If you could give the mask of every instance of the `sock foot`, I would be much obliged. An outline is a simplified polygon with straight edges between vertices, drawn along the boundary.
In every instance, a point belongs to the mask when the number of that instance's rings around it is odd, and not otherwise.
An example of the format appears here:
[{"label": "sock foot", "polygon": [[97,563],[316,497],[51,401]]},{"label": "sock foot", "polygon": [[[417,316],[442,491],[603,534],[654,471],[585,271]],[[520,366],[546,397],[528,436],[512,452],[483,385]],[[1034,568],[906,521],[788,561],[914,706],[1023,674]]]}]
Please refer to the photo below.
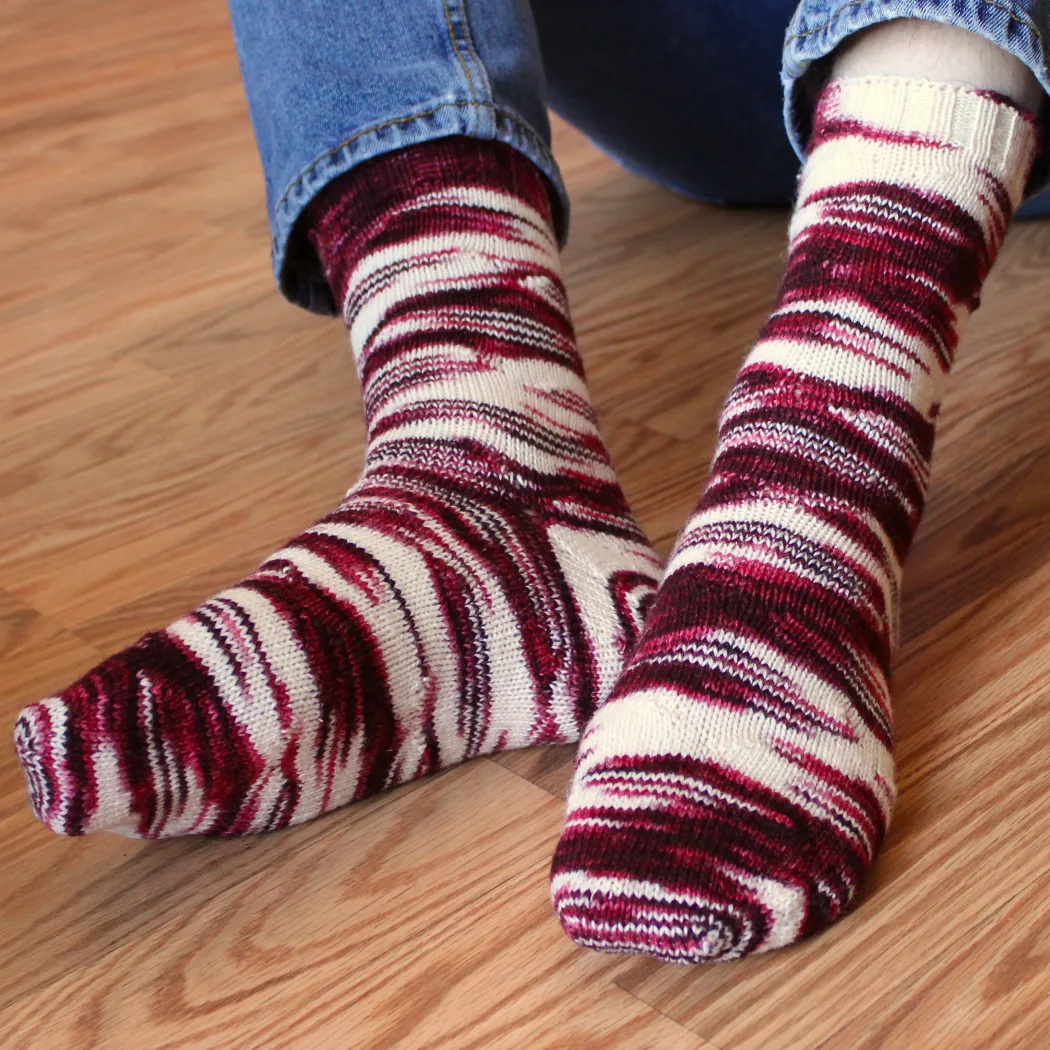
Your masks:
[{"label": "sock foot", "polygon": [[896,78],[832,81],[821,96],[790,234],[788,265],[777,308],[745,364],[723,411],[709,485],[676,546],[639,643],[611,695],[585,731],[568,803],[567,823],[552,865],[552,898],[566,932],[581,944],[610,952],[637,952],[675,963],[727,959],[783,947],[830,924],[850,905],[884,838],[895,798],[889,673],[898,620],[901,567],[921,517],[939,405],[962,325],[973,309],[1024,187],[1037,142],[1032,117],[989,92]]},{"label": "sock foot", "polygon": [[235,835],[284,827],[476,756],[512,748],[573,741],[617,677],[656,586],[660,566],[628,508],[597,428],[569,318],[543,177],[522,156],[499,144],[446,140],[370,161],[321,196],[312,212],[312,236],[346,319],[364,388],[368,443],[364,472],[336,511],[288,543],[250,577],[95,668],[67,690],[22,712],[15,740],[35,814],[54,831],[70,835],[105,829],[147,838],[184,834]]}]

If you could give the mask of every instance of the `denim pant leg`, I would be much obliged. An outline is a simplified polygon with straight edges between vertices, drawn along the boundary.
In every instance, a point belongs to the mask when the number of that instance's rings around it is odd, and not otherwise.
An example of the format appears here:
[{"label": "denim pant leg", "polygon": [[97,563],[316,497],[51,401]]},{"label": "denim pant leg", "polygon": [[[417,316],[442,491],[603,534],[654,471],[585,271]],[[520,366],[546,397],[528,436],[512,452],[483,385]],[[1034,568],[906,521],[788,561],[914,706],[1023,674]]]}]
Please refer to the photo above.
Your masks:
[{"label": "denim pant leg", "polygon": [[297,223],[306,205],[326,183],[367,159],[399,148],[455,134],[502,141],[522,151],[546,174],[555,192],[557,221],[564,236],[569,206],[560,175],[551,153],[542,65],[529,0],[298,0],[294,2],[229,0],[235,41],[264,173],[272,239],[272,263],[281,291],[294,302],[318,312],[334,313],[329,289]]},{"label": "denim pant leg", "polygon": [[700,0],[532,0],[552,107],[627,168],[685,195],[721,204],[785,204],[793,198],[798,161],[783,130],[780,70],[784,33],[798,0],[748,0],[739,4]]},{"label": "denim pant leg", "polygon": [[[814,0],[749,0],[744,4],[683,3],[679,0],[531,0],[540,38],[552,107],[625,167],[686,195],[721,204],[790,203],[808,132],[809,113],[830,64],[825,60],[847,36],[877,22],[903,17],[929,18],[965,26],[1021,57],[1050,89],[1043,44],[1047,37],[1047,0]],[[1050,214],[1049,190],[1026,203],[1020,216]],[[1039,190],[1047,182],[1038,166],[1030,189]],[[784,133],[786,92],[789,135]]]},{"label": "denim pant leg", "polygon": [[[949,24],[975,32],[1026,63],[1046,91],[1050,93],[1050,65],[1047,60],[1050,43],[1050,9],[1044,0],[801,0],[792,18],[785,42],[782,71],[785,122],[791,142],[799,156],[803,156],[814,99],[828,73],[828,57],[845,38],[870,26],[897,18],[916,18]],[[1044,146],[1044,155],[1037,161],[1028,189],[1030,198],[1018,213],[1021,218],[1050,214],[1050,167]]]}]

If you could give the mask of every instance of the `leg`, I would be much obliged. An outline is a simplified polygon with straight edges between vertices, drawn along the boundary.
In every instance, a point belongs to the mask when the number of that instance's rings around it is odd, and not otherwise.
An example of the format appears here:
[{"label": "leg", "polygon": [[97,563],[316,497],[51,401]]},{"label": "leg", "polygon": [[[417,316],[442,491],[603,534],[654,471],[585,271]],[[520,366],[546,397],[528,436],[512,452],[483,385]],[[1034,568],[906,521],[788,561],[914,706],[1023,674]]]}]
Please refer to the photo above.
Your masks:
[{"label": "leg", "polygon": [[552,107],[627,168],[683,194],[722,204],[787,204],[792,199],[799,163],[783,131],[781,91],[777,75],[785,26],[796,0],[751,0],[747,3],[686,3],[670,0],[531,0],[538,29]]},{"label": "leg", "polygon": [[[869,41],[863,30],[874,22],[891,28],[892,7],[920,8],[926,25],[944,5],[938,0],[921,0],[890,5],[814,2],[799,6],[792,25],[784,68],[792,123],[792,142],[784,134],[782,93],[775,73],[783,48],[783,27],[796,11],[796,0],[757,0],[741,5],[680,3],[675,0],[607,0],[598,7],[593,0],[532,0],[552,107],[625,167],[679,193],[713,203],[735,205],[792,203],[813,98],[826,73],[826,56],[844,41]],[[987,55],[1007,48],[1033,67],[1041,63],[1041,44],[1023,11],[1031,2],[1024,0],[1016,19],[1004,18],[1001,6],[978,19],[987,47],[965,59],[953,46],[949,54],[978,67]],[[910,33],[892,33],[876,45],[883,54],[913,54],[915,61],[926,62],[925,46]],[[1050,215],[1050,189],[1023,203],[1019,218]],[[945,67],[945,78],[962,83],[971,83],[968,69]],[[600,46],[596,46],[595,26],[601,20]],[[932,41],[943,49],[943,37]],[[946,10],[944,19],[959,16]]]},{"label": "leg", "polygon": [[308,0],[292,3],[229,0],[235,40],[264,173],[272,236],[273,266],[281,289],[291,300],[320,312],[335,313],[328,284],[300,221],[308,204],[327,183],[369,159],[402,148],[455,135],[503,142],[523,153],[546,175],[554,192],[555,218],[562,238],[567,224],[568,200],[551,152],[543,73],[534,24],[527,0],[496,0],[470,5],[461,0]]},{"label": "leg", "polygon": [[864,30],[847,39],[837,50],[833,58],[832,75],[837,79],[856,77],[900,77],[918,79],[934,79],[946,83],[964,84],[1004,95],[1029,112],[1038,113],[1046,96],[1033,72],[1022,62],[985,38],[956,26],[917,19],[897,19]]},{"label": "leg", "polygon": [[285,545],[252,575],[95,668],[60,695],[27,708],[16,726],[16,743],[37,815],[55,831],[73,835],[104,828],[147,838],[186,834],[234,835],[283,827],[479,754],[535,744],[572,741],[615,680],[655,587],[659,566],[625,502],[597,428],[561,284],[550,188],[557,178],[536,124],[545,120],[538,91],[530,92],[530,32],[512,39],[520,4],[487,3],[484,25],[467,26],[461,3],[359,4],[351,20],[340,3],[252,5],[235,0],[235,23],[269,190],[276,270],[284,288],[305,303],[341,306],[362,380],[368,437],[365,471],[335,511]]},{"label": "leg", "polygon": [[884,837],[895,799],[888,672],[897,628],[902,565],[921,517],[939,406],[958,339],[1025,189],[1037,148],[1036,107],[1043,91],[1020,60],[960,28],[908,22],[876,28],[839,55],[815,106],[778,306],[744,365],[724,411],[708,486],[676,546],[641,639],[610,699],[585,731],[569,803],[567,824],[553,863],[553,896],[565,929],[581,943],[609,951],[636,951],[679,962],[728,959],[789,944],[835,920],[852,900]]}]

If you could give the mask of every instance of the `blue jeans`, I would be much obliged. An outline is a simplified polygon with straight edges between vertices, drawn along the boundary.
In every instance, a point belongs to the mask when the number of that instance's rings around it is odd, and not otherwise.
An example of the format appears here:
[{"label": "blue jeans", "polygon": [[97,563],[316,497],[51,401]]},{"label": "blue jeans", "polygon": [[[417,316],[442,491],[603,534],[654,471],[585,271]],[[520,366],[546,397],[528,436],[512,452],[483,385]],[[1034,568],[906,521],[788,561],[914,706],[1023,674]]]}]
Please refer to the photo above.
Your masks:
[{"label": "blue jeans", "polygon": [[[334,312],[330,293],[298,222],[308,202],[329,181],[371,157],[450,134],[500,140],[522,151],[548,176],[553,190],[560,235],[567,234],[569,201],[551,149],[547,103],[626,167],[690,197],[725,204],[769,204],[790,202],[813,101],[826,73],[828,56],[850,33],[899,16],[926,18],[971,29],[1022,59],[1050,92],[1046,47],[1050,34],[1050,12],[1044,0],[753,0],[742,3],[707,3],[700,0],[253,0],[230,0],[234,33],[265,177],[275,276],[288,299],[319,312]],[[1028,214],[1050,214],[1050,190],[1025,204]],[[1048,181],[1040,176],[1031,189],[1040,190]]]}]

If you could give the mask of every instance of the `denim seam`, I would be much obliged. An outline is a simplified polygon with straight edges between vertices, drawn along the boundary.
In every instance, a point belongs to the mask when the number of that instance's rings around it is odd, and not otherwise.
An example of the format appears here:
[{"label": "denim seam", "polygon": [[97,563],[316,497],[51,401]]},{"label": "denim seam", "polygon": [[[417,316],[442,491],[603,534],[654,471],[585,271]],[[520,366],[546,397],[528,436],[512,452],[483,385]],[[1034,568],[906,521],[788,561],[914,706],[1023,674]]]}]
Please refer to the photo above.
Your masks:
[{"label": "denim seam", "polygon": [[[1043,62],[1047,64],[1047,55],[1045,43],[1037,27],[1027,16],[1018,13],[1014,5],[995,0],[981,0],[990,6],[995,7],[1009,15],[1015,21],[1027,27],[1038,41]],[[789,37],[787,43],[822,32],[830,28],[844,16],[848,10],[870,2],[870,0],[851,0],[839,8],[830,19],[821,25],[794,34]]]},{"label": "denim seam", "polygon": [[[442,0],[443,8],[449,40],[457,60],[466,79],[471,96],[471,102],[478,103],[477,92],[471,68],[461,50],[459,41],[457,40],[450,7],[449,0]],[[464,9],[464,24],[466,25],[466,13]]]},{"label": "denim seam", "polygon": [[870,0],[849,0],[849,2],[838,8],[832,16],[824,23],[819,26],[800,32],[795,33],[788,37],[787,43],[821,32],[829,28],[844,15],[847,10],[859,6],[864,3],[870,2]]},{"label": "denim seam", "polygon": [[[315,158],[287,187],[273,209],[275,219],[289,198],[324,161],[340,152],[359,138],[392,126],[411,123],[417,120],[429,117],[446,108],[482,107],[491,110],[519,129],[542,154],[554,159],[542,138],[532,127],[515,112],[506,110],[489,101],[477,101],[473,99],[446,102],[430,108],[374,124],[359,130]],[[276,232],[271,239],[271,245],[276,246],[281,237]]]},{"label": "denim seam", "polygon": [[[485,97],[494,102],[495,101],[488,72],[484,62],[476,46],[470,20],[469,0],[455,0],[461,12],[463,31],[463,39],[460,43],[468,52],[473,63],[468,63],[480,80]],[[449,0],[443,0],[447,11]]]}]

